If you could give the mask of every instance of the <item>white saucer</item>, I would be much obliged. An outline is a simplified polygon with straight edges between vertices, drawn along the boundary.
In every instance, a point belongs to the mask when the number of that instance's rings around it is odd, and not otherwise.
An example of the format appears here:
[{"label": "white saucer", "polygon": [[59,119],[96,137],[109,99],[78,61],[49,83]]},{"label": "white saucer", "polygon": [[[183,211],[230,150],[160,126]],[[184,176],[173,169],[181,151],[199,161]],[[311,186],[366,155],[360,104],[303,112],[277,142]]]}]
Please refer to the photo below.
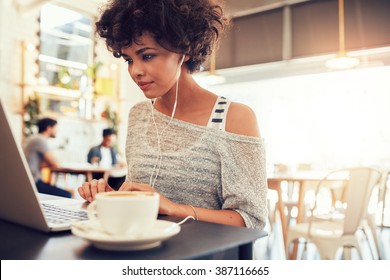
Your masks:
[{"label": "white saucer", "polygon": [[170,221],[157,220],[153,228],[149,231],[145,233],[133,234],[116,236],[118,235],[110,235],[103,230],[99,224],[89,221],[80,221],[72,225],[71,230],[73,234],[90,242],[97,248],[105,250],[125,251],[132,250],[143,250],[153,248],[160,245],[162,241],[163,241],[179,233],[181,228],[177,223],[169,222]]}]

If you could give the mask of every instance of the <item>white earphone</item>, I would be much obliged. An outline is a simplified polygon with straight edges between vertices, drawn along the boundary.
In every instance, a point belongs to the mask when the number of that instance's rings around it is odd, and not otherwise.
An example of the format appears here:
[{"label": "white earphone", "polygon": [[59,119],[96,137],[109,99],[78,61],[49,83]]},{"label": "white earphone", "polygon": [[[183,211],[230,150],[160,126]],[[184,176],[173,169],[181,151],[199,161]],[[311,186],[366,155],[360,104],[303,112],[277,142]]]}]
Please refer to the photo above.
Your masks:
[{"label": "white earphone", "polygon": [[[154,100],[152,100],[151,105],[151,113],[156,132],[158,148],[158,156],[152,172],[150,178],[149,185],[153,187],[153,188],[159,174],[161,163],[162,156],[161,145],[161,139],[163,134],[170,124],[172,120],[174,117],[176,109],[178,97],[178,89],[179,79],[181,72],[181,67],[184,62],[185,57],[184,53],[183,55],[176,72],[176,89],[175,100],[172,111],[170,119],[167,125],[162,129],[161,133],[159,132],[154,116]],[[156,173],[156,174],[153,180],[153,174]]]}]

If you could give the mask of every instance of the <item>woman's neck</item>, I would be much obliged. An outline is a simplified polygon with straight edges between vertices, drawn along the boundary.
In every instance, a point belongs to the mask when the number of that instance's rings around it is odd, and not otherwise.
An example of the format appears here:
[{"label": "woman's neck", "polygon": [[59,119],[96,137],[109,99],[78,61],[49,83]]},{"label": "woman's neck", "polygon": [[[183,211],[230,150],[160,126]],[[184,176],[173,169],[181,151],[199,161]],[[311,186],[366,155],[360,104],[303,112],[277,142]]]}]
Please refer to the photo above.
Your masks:
[{"label": "woman's neck", "polygon": [[[179,80],[178,95],[177,103],[174,118],[193,123],[202,125],[209,120],[208,119],[217,98],[217,96],[199,86],[193,79],[191,75],[188,77]],[[157,110],[166,115],[171,116],[174,105],[176,91],[175,84],[174,90],[169,92],[165,95],[157,99],[154,106]]]},{"label": "woman's neck", "polygon": [[[179,110],[179,107],[183,109],[189,107],[187,106],[192,104],[194,99],[203,89],[195,82],[190,74],[182,74],[178,81],[177,100],[177,110]],[[170,115],[172,112],[176,99],[176,82],[173,87],[164,95],[158,98],[155,103],[155,108],[161,112],[165,114]]]}]

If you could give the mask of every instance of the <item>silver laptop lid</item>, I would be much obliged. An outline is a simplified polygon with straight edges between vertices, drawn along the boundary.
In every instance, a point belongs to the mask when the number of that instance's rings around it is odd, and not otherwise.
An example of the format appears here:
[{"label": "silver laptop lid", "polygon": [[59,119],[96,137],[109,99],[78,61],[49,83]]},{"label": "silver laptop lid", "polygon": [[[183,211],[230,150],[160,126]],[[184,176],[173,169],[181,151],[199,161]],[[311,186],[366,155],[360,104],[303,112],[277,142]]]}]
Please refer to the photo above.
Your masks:
[{"label": "silver laptop lid", "polygon": [[[0,218],[12,222],[33,228],[44,232],[69,230],[71,226],[70,214],[74,220],[82,220],[87,219],[85,209],[86,203],[83,201],[50,195],[39,194],[32,176],[29,167],[22,149],[14,137],[6,111],[3,104],[0,99],[0,153],[1,157],[0,164],[0,189],[1,193],[0,200]],[[53,219],[53,214],[61,215],[61,211],[65,217],[54,223],[49,223],[45,216],[41,203],[55,207],[49,207],[51,219]]]},{"label": "silver laptop lid", "polygon": [[50,231],[43,214],[37,195],[36,187],[24,155],[22,149],[15,139],[11,129],[9,120],[5,111],[4,105],[0,99],[0,129],[1,133],[0,140],[0,153],[1,157],[0,164],[0,218],[12,222],[47,232]]}]

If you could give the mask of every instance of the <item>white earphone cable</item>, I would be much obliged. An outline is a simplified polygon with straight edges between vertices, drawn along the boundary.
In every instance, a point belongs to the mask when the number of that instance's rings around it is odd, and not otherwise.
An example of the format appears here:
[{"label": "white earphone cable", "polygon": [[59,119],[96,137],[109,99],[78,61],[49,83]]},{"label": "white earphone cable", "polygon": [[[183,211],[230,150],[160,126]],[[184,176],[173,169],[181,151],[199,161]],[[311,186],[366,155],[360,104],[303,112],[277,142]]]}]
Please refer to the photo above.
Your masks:
[{"label": "white earphone cable", "polygon": [[[177,72],[177,76],[175,94],[175,99],[170,119],[166,126],[163,128],[161,132],[159,132],[156,121],[155,122],[154,111],[154,103],[152,100],[151,107],[151,113],[156,132],[158,149],[158,156],[150,177],[149,184],[151,186],[154,188],[155,183],[159,174],[161,163],[162,158],[161,141],[163,134],[169,126],[174,117],[176,111],[178,96],[178,90],[179,78],[181,70],[181,65],[183,64],[185,56],[183,55],[180,65],[178,68]],[[153,180],[153,176],[156,171],[156,173],[154,178]]]}]

